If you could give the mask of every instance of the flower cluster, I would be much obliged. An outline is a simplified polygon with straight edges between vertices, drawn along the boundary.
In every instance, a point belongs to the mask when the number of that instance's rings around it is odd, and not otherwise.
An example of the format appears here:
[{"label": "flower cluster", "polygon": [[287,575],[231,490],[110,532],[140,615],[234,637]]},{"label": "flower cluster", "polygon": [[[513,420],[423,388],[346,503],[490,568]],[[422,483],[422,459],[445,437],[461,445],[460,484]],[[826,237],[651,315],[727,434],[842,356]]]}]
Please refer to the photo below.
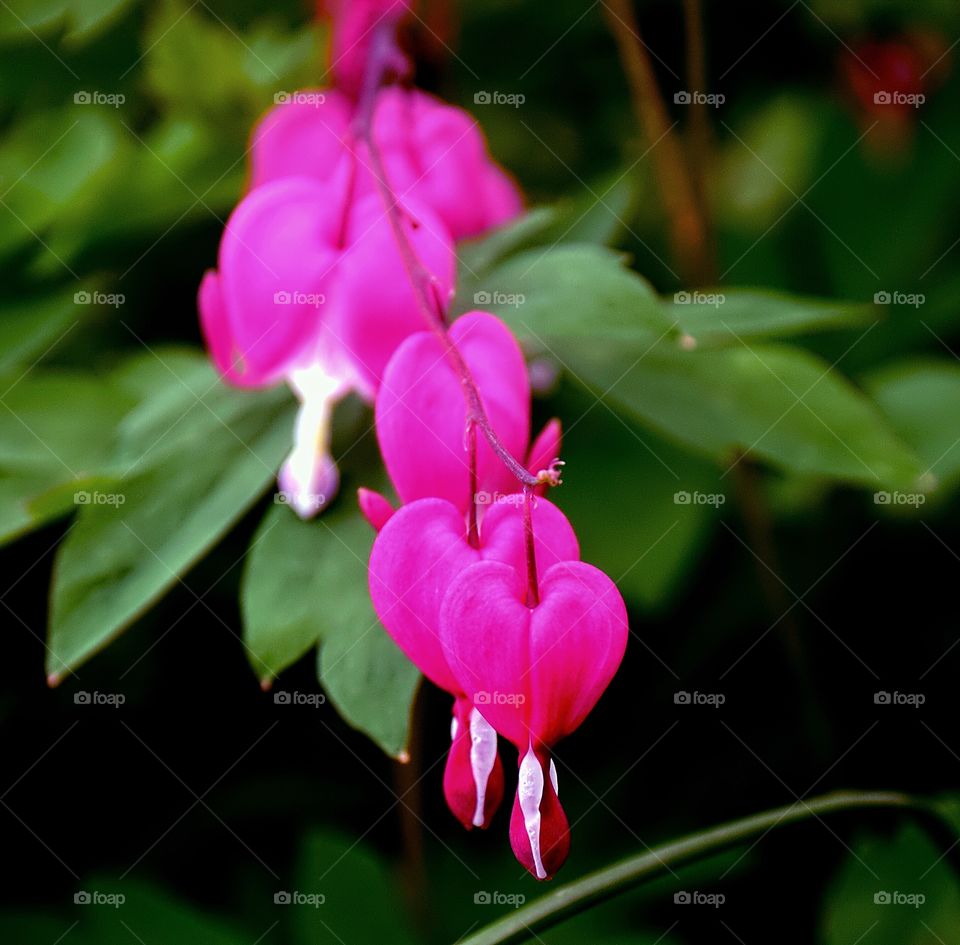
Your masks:
[{"label": "flower cluster", "polygon": [[508,328],[491,313],[472,311],[447,328],[446,309],[454,286],[454,243],[514,217],[522,206],[516,187],[489,158],[477,126],[467,114],[413,89],[384,84],[409,72],[394,36],[407,5],[399,0],[331,0],[335,88],[290,96],[265,116],[253,133],[251,187],[230,218],[221,241],[218,269],[207,273],[200,288],[201,322],[213,360],[227,381],[250,388],[286,381],[302,401],[293,449],[281,469],[280,484],[301,516],[310,516],[336,489],[337,472],[329,453],[331,409],[348,390],[374,401],[376,431],[385,466],[403,507],[372,491],[359,490],[360,509],[377,532],[369,563],[370,595],[382,625],[426,677],[453,696],[452,741],[444,777],[446,802],[466,828],[488,826],[503,797],[505,779],[497,738],[504,737],[518,749],[519,774],[509,833],[516,857],[538,880],[552,877],[567,856],[570,830],[559,799],[553,746],[581,724],[611,680],[623,656],[628,630],[625,606],[612,580],[580,559],[577,538],[564,514],[541,494],[558,480],[560,424],[553,420],[530,444],[530,380],[523,354]]},{"label": "flower cluster", "polygon": [[[625,606],[611,579],[579,559],[578,541],[568,520],[554,504],[525,491],[484,440],[477,442],[461,387],[463,381],[434,332],[426,331],[408,337],[388,363],[376,402],[376,429],[385,464],[404,506],[395,512],[383,496],[362,489],[360,508],[378,531],[369,564],[370,591],[376,612],[393,639],[430,680],[454,696],[451,746],[443,778],[448,806],[465,826],[487,827],[503,795],[504,777],[497,747],[498,733],[519,750],[519,782],[510,825],[511,846],[520,862],[540,880],[553,875],[568,854],[569,830],[557,793],[557,774],[550,747],[581,724],[612,678],[622,658],[628,633]],[[473,311],[455,321],[448,334],[478,390],[487,419],[514,455],[525,456],[528,470],[548,468],[559,447],[559,423],[550,422],[528,450],[530,386],[521,350],[506,326],[491,314]],[[481,494],[498,496],[492,504],[477,502]]]}]

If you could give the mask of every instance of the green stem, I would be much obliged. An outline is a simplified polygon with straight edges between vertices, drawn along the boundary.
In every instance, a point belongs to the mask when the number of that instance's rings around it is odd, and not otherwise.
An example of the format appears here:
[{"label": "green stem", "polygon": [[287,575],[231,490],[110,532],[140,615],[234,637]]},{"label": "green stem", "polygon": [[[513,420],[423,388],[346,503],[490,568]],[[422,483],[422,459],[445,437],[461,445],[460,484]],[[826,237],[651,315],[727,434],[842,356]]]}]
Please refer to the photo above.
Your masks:
[{"label": "green stem", "polygon": [[938,841],[949,846],[950,841],[947,826],[935,809],[922,800],[903,793],[878,791],[837,791],[740,819],[663,844],[644,853],[628,858],[559,887],[542,897],[514,911],[461,941],[457,945],[506,945],[525,940],[540,931],[622,892],[669,869],[762,837],[768,831],[782,825],[837,812],[875,808],[908,810],[913,812]]}]

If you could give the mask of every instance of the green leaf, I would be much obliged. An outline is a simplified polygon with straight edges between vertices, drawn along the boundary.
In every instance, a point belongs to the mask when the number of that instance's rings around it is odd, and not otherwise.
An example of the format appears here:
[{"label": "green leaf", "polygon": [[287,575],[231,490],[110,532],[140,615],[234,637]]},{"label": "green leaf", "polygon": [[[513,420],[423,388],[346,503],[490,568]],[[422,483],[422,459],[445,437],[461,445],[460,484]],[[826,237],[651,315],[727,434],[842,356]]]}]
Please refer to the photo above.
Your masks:
[{"label": "green leaf", "polygon": [[915,825],[904,825],[892,838],[864,835],[854,840],[851,853],[830,884],[823,907],[821,939],[825,945],[846,945],[869,932],[869,940],[876,945],[936,945],[949,939],[960,925],[960,886],[941,850]]},{"label": "green leaf", "polygon": [[624,266],[622,257],[602,247],[586,244],[564,244],[546,248],[540,247],[514,255],[478,280],[469,280],[460,286],[454,308],[458,313],[479,307],[493,312],[503,319],[529,347],[549,350],[557,340],[624,341],[647,344],[673,332],[674,325],[666,316],[655,294],[647,282]]},{"label": "green leaf", "polygon": [[[57,676],[81,663],[106,644],[154,603],[205,553],[218,541],[271,484],[283,455],[289,448],[292,420],[288,395],[281,390],[258,394],[229,390],[217,382],[198,397],[183,378],[171,376],[159,416],[151,413],[155,406],[148,400],[142,407],[152,422],[141,425],[122,455],[128,470],[116,480],[112,503],[86,505],[60,549],[55,563],[48,645],[48,672]],[[147,458],[141,462],[129,449],[134,440]]]},{"label": "green leaf", "polygon": [[679,323],[685,333],[693,338],[698,346],[739,345],[742,341],[760,338],[780,337],[865,324],[873,318],[876,310],[869,305],[793,296],[765,290],[720,287],[713,289],[679,292],[665,301],[668,320]]},{"label": "green leaf", "polygon": [[865,386],[870,391],[896,431],[919,455],[931,475],[942,485],[955,486],[960,479],[960,367],[955,362],[928,359],[904,361],[882,368],[864,379]]},{"label": "green leaf", "polygon": [[[288,906],[294,940],[297,945],[342,945],[346,943],[390,943],[394,945],[412,945],[416,941],[404,919],[404,907],[397,894],[393,878],[383,863],[353,838],[316,834],[306,839],[296,873],[297,890],[290,890],[291,902]],[[323,898],[315,905],[293,903],[293,892]]]},{"label": "green leaf", "polygon": [[106,114],[101,106],[74,104],[68,108],[55,111],[37,111],[10,131],[0,145],[0,185],[4,193],[5,212],[0,217],[0,253],[42,240],[44,230],[58,219],[63,212],[101,186],[116,186],[116,179],[111,180],[108,171],[119,142],[120,136],[115,116]]},{"label": "green leaf", "polygon": [[80,42],[91,38],[114,21],[128,7],[132,5],[132,0],[6,0],[0,7],[0,40],[17,39],[36,42],[36,33],[49,33],[56,29],[68,28],[66,39],[70,42]]},{"label": "green leaf", "polygon": [[0,381],[0,447],[0,542],[7,541],[64,513],[106,487],[112,482],[111,449],[115,428],[132,401],[103,378],[66,372],[36,371]]},{"label": "green leaf", "polygon": [[406,747],[411,704],[420,675],[380,626],[370,602],[367,578],[367,563],[373,538],[372,529],[345,498],[313,522],[302,522],[287,506],[275,505],[267,514],[253,542],[244,575],[241,595],[245,640],[254,672],[269,680],[320,642],[319,677],[336,709],[349,723],[369,735],[387,752],[396,756]]},{"label": "green leaf", "polygon": [[29,366],[55,349],[70,336],[77,326],[94,308],[88,304],[78,304],[77,300],[92,296],[95,286],[84,284],[16,298],[2,303],[3,316],[0,320],[0,371],[6,373],[17,365]]},{"label": "green leaf", "polygon": [[126,945],[131,941],[216,945],[241,945],[245,937],[219,918],[208,915],[181,899],[146,883],[127,880],[119,882],[108,876],[99,876],[91,879],[84,887],[85,891],[94,890],[105,895],[120,895],[124,897],[120,906],[85,904],[77,909],[78,931],[89,935],[98,945]]},{"label": "green leaf", "polygon": [[[272,104],[274,89],[292,91],[309,83],[314,72],[310,67],[315,57],[315,36],[310,30],[283,31],[275,24],[259,24],[246,31],[242,39],[223,21],[207,13],[208,9],[179,0],[166,0],[153,10],[144,41],[146,78],[152,95],[177,115],[202,117],[207,121],[247,129],[263,110]],[[201,84],[195,80],[199,73],[206,77]]]},{"label": "green leaf", "polygon": [[601,568],[615,580],[623,595],[650,609],[662,608],[680,588],[683,578],[693,567],[725,496],[714,468],[649,431],[639,429],[615,415],[609,407],[571,389],[560,397],[558,413],[572,424],[563,439],[564,483],[549,496],[564,510],[577,532],[583,559]]},{"label": "green leaf", "polygon": [[729,469],[743,451],[790,471],[817,474],[855,483],[913,486],[923,468],[869,399],[820,358],[799,348],[766,344],[689,352],[665,340],[654,348],[638,352],[608,345],[564,345],[564,361],[576,376],[635,419],[674,440],[712,456]]}]

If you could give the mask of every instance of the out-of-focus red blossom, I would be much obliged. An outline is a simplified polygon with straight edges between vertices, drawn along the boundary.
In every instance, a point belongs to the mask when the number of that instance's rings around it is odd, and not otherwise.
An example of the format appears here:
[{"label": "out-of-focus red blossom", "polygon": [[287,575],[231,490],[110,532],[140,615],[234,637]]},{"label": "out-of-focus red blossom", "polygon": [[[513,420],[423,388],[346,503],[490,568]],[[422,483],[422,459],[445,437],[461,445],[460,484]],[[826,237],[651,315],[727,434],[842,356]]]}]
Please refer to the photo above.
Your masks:
[{"label": "out-of-focus red blossom", "polygon": [[949,48],[940,32],[926,28],[913,28],[891,38],[870,37],[850,44],[840,53],[839,64],[841,80],[864,124],[868,123],[875,130],[865,142],[867,146],[880,151],[896,149],[911,138],[918,112],[932,93],[941,85],[950,68]]}]

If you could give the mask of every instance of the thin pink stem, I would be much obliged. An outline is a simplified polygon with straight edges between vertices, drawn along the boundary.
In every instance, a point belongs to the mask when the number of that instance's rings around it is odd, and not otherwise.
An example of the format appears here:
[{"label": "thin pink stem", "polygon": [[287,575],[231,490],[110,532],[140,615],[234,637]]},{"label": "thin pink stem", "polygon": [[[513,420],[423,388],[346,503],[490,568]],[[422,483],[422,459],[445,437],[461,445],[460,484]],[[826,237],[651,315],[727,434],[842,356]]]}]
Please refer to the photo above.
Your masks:
[{"label": "thin pink stem", "polygon": [[496,455],[522,484],[528,488],[544,482],[555,485],[559,480],[552,468],[532,475],[506,448],[489,422],[477,386],[463,357],[450,338],[445,323],[444,307],[439,297],[437,280],[420,262],[403,227],[400,204],[389,182],[372,130],[372,119],[377,92],[387,69],[393,44],[393,22],[383,22],[377,28],[371,42],[369,62],[355,120],[358,136],[366,143],[378,188],[386,206],[387,216],[401,255],[402,262],[411,282],[420,311],[443,347],[444,352],[460,379],[467,408],[467,424],[480,430]]},{"label": "thin pink stem", "polygon": [[537,607],[540,601],[532,516],[532,509],[534,498],[532,487],[525,486],[523,490],[523,519],[527,574],[527,592],[525,604],[530,608]]},{"label": "thin pink stem", "polygon": [[470,475],[470,485],[468,531],[468,540],[472,547],[478,548],[480,544],[479,537],[478,514],[477,506],[478,498],[477,445],[476,427],[474,423],[468,422],[467,429]]}]

